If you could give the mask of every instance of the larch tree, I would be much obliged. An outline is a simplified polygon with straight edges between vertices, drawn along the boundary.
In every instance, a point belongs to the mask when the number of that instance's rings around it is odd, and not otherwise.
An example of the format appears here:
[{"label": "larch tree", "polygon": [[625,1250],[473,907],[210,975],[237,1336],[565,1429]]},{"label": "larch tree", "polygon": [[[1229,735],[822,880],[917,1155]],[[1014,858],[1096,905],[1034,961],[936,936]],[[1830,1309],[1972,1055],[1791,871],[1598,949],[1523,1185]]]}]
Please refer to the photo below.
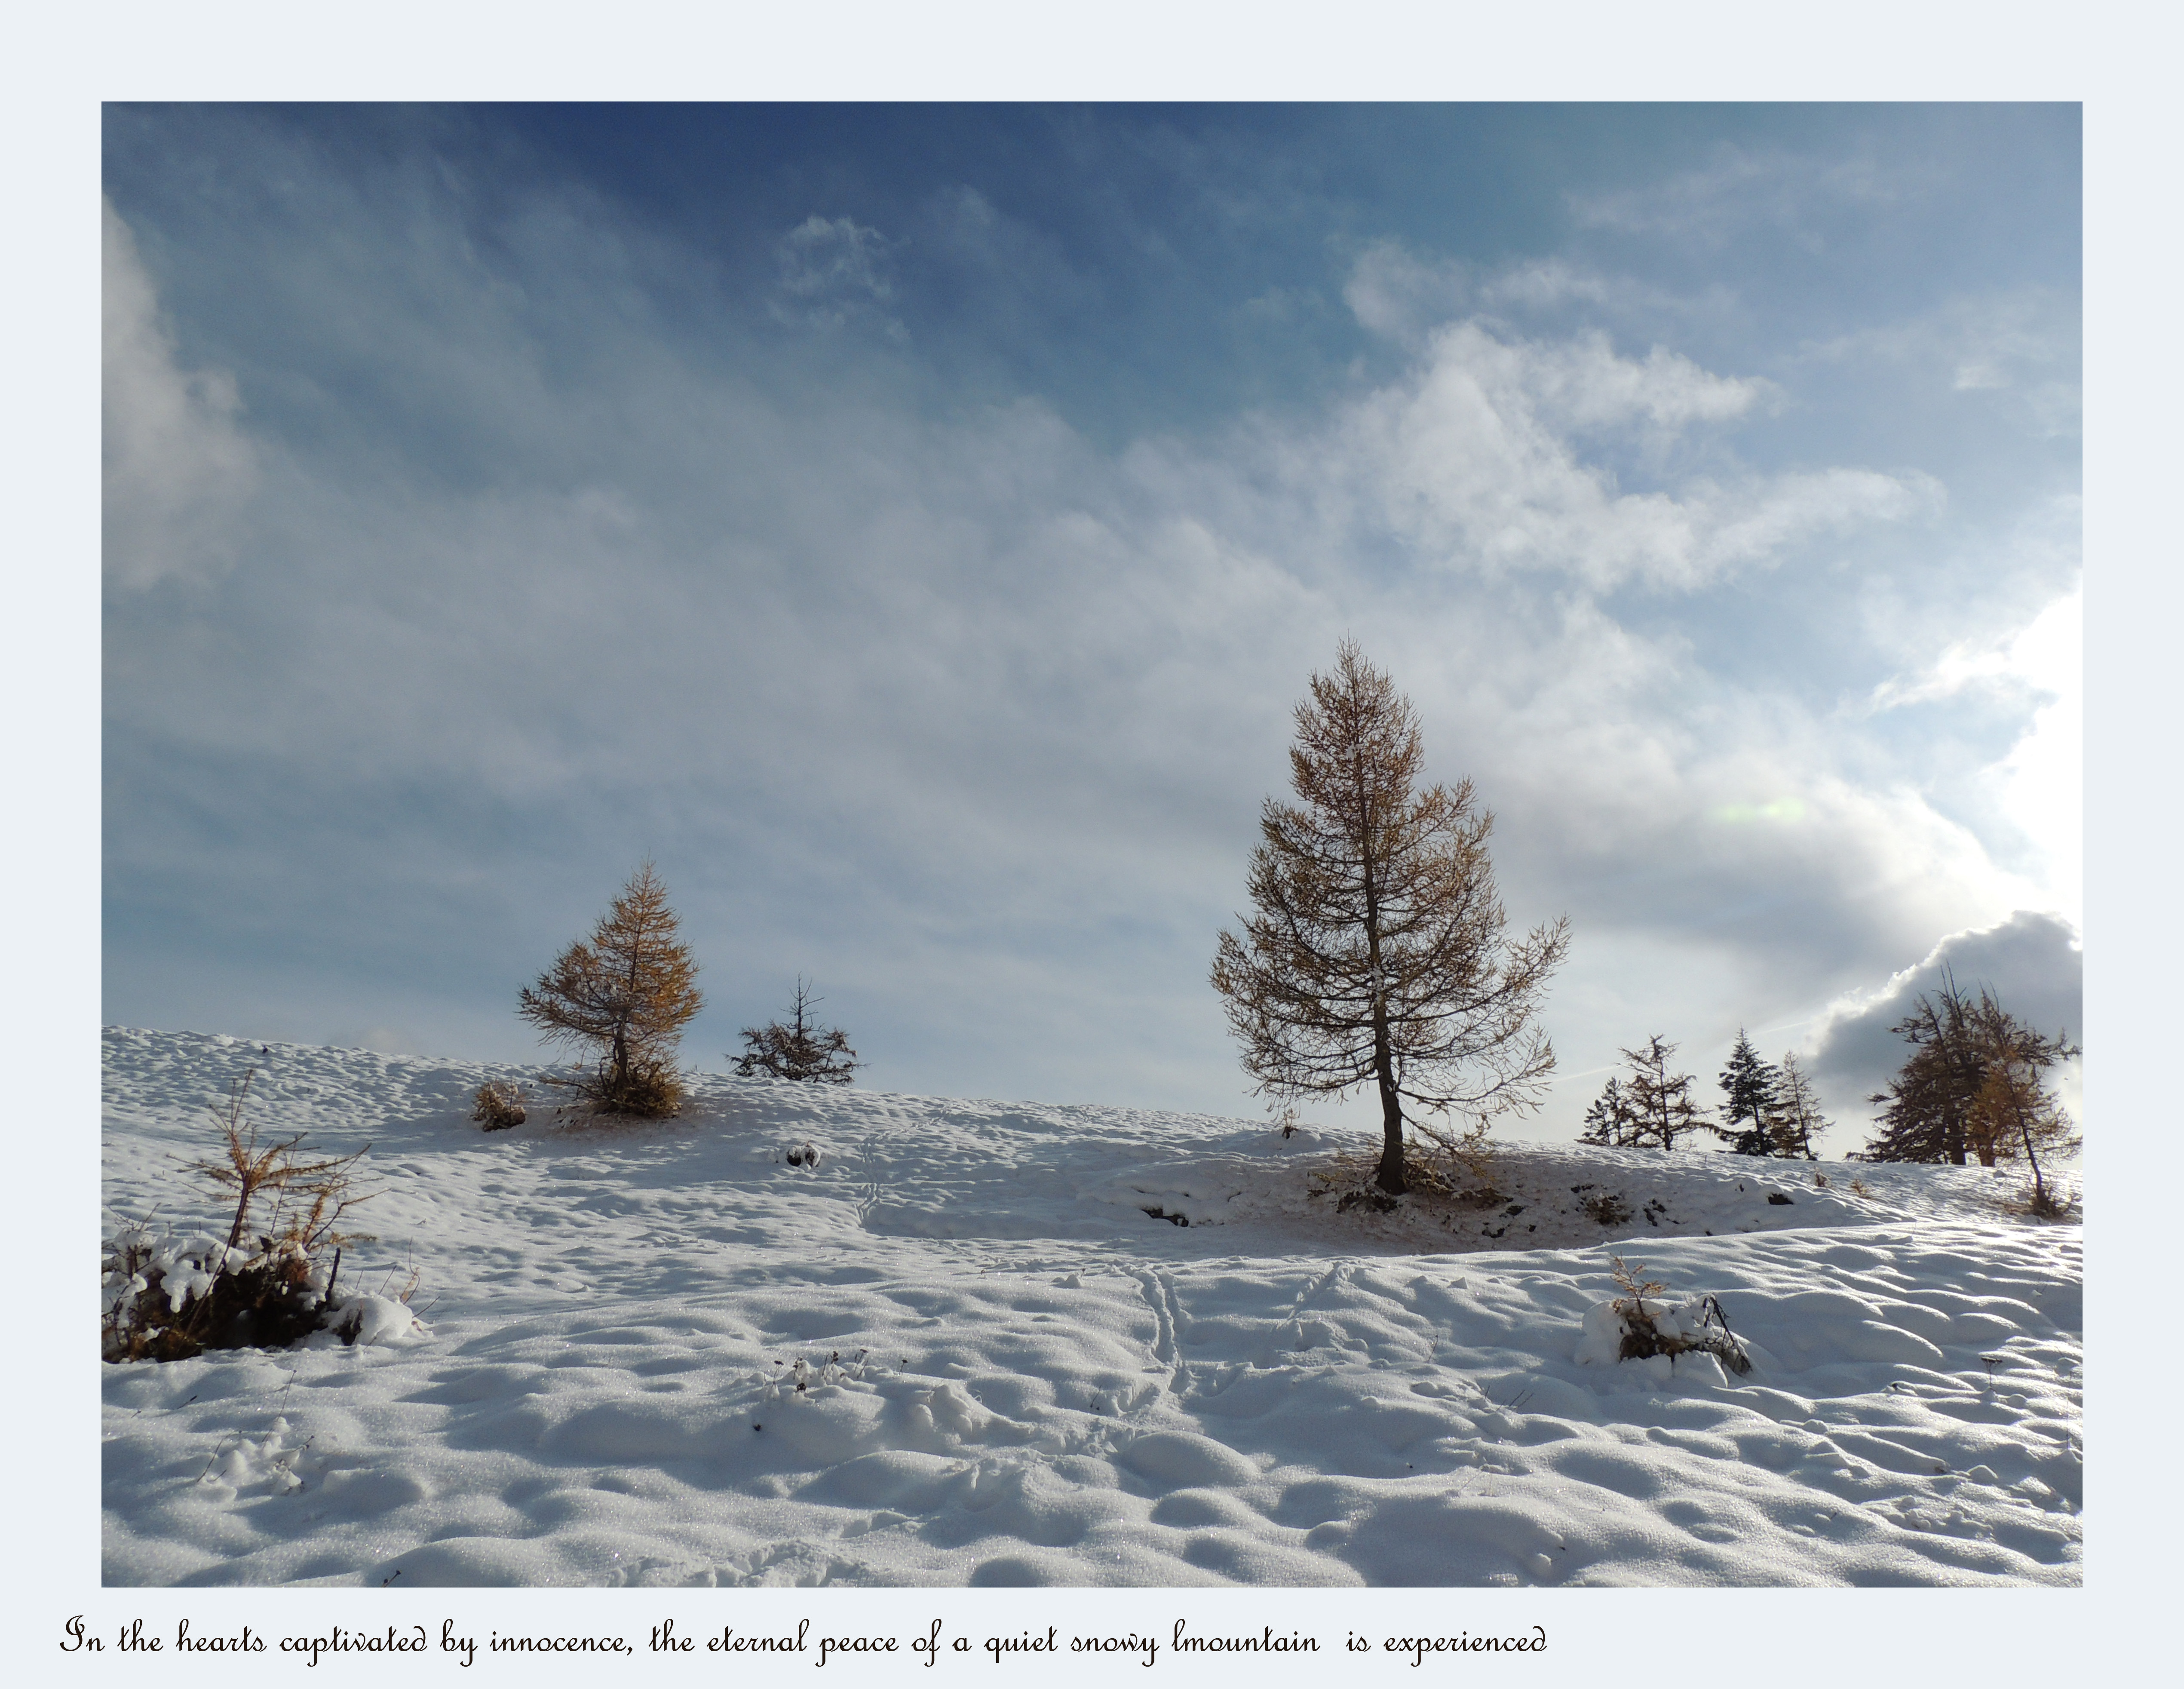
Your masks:
[{"label": "larch tree", "polygon": [[822,999],[813,998],[801,977],[795,984],[789,1022],[774,1022],[761,1028],[744,1028],[739,1034],[746,1047],[736,1069],[740,1076],[749,1077],[760,1073],[789,1080],[849,1084],[859,1062],[843,1030],[820,1025],[809,1017],[809,1009]]},{"label": "larch tree", "polygon": [[697,966],[677,937],[679,924],[653,865],[648,861],[632,875],[588,939],[573,942],[534,984],[521,993],[519,1014],[540,1029],[543,1041],[566,1044],[588,1054],[588,1068],[571,1084],[603,1112],[656,1118],[673,1114],[682,1095],[673,1062],[682,1029],[701,1008],[704,997],[694,984]]},{"label": "larch tree", "polygon": [[1780,1084],[1769,1127],[1776,1154],[1787,1157],[1818,1160],[1813,1141],[1833,1124],[1822,1112],[1819,1095],[1809,1076],[1806,1074],[1794,1051],[1786,1052],[1778,1067]]},{"label": "larch tree", "polygon": [[1874,1161],[1966,1164],[1968,1151],[1976,1150],[1970,1135],[1970,1110],[1985,1082],[1986,1063],[1977,1021],[1978,1006],[1946,971],[1938,989],[1915,996],[1911,1011],[1891,1028],[1913,1047],[1887,1088],[1868,1099],[1880,1107],[1876,1135],[1865,1146],[1865,1157]]},{"label": "larch tree", "polygon": [[1782,1081],[1780,1070],[1760,1057],[1741,1027],[1736,1043],[1718,1079],[1724,1095],[1719,1111],[1724,1123],[1711,1129],[1737,1154],[1764,1157],[1777,1152],[1772,1125]]},{"label": "larch tree", "polygon": [[1968,1112],[1968,1139],[1986,1166],[2014,1160],[2021,1151],[2030,1165],[2034,1181],[2033,1207],[2036,1213],[2053,1216],[2064,1208],[2049,1190],[2039,1157],[2066,1155],[2081,1147],[2082,1140],[2047,1079],[2048,1070],[2082,1053],[2060,1033],[2050,1038],[2031,1028],[2002,1007],[1988,989],[1982,989],[1974,1022],[1986,1064],[1986,1075]]},{"label": "larch tree", "polygon": [[2063,1034],[2042,1035],[2016,1018],[1984,984],[1975,999],[1946,973],[1939,990],[1915,998],[1912,1012],[1892,1028],[1913,1047],[1887,1089],[1869,1100],[1881,1106],[1877,1134],[1864,1150],[1869,1160],[1993,1165],[2025,1154],[2034,1163],[2036,1191],[2044,1202],[2045,1183],[2038,1171],[2037,1152],[2075,1148],[2075,1130],[2045,1082],[2047,1071],[2082,1052]]},{"label": "larch tree", "polygon": [[[1267,800],[1246,881],[1253,911],[1221,936],[1211,976],[1259,1092],[1287,1100],[1372,1088],[1380,1103],[1384,1139],[1374,1183],[1390,1195],[1406,1190],[1405,1125],[1446,1148],[1477,1143],[1496,1116],[1536,1106],[1555,1057],[1537,1019],[1547,983],[1568,950],[1567,920],[1557,920],[1510,942],[1487,849],[1494,817],[1476,807],[1471,782],[1417,790],[1424,750],[1414,708],[1347,638],[1330,674],[1312,676],[1309,696],[1296,706],[1290,768],[1297,803]],[[1432,1121],[1404,1112],[1407,1101]]]},{"label": "larch tree", "polygon": [[1623,1092],[1634,1122],[1630,1145],[1672,1150],[1677,1138],[1699,1130],[1704,1124],[1704,1110],[1691,1096],[1692,1075],[1669,1073],[1668,1062],[1679,1046],[1654,1034],[1643,1049],[1621,1051],[1630,1072]]}]

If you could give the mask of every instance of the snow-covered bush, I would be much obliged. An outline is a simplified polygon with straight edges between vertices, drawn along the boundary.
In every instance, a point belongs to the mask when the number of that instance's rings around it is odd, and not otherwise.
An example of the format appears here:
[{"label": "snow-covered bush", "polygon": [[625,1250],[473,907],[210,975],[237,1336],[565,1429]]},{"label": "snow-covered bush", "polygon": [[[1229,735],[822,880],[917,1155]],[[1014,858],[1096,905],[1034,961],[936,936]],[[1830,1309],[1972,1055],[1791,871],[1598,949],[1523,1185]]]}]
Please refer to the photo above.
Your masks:
[{"label": "snow-covered bush", "polygon": [[361,1154],[313,1160],[299,1155],[303,1134],[263,1146],[243,1117],[253,1073],[247,1071],[231,1087],[227,1105],[216,1117],[222,1143],[220,1157],[190,1164],[223,1199],[231,1195],[235,1204],[226,1237],[174,1233],[144,1222],[126,1225],[105,1240],[102,1268],[102,1354],[106,1360],[176,1360],[215,1348],[287,1346],[328,1327],[354,1341],[369,1318],[374,1331],[399,1323],[360,1306],[374,1298],[336,1298],[343,1245],[354,1240],[336,1229],[337,1221],[362,1198],[351,1194],[350,1173]]},{"label": "snow-covered bush", "polygon": [[337,1295],[340,1250],[315,1260],[296,1239],[260,1240],[256,1248],[233,1248],[209,1235],[177,1234],[142,1223],[123,1226],[104,1240],[101,1287],[103,1358],[109,1361],[185,1359],[214,1348],[289,1346],[322,1331],[345,1344],[388,1344],[416,1341],[424,1329],[403,1298],[366,1294]]},{"label": "snow-covered bush", "polygon": [[1752,1363],[1730,1329],[1718,1301],[1712,1296],[1696,1296],[1673,1307],[1658,1295],[1668,1288],[1663,1282],[1641,1279],[1644,1267],[1628,1268],[1619,1257],[1611,1257],[1613,1275],[1624,1294],[1587,1311],[1575,1358],[1581,1364],[1613,1364],[1627,1360],[1697,1352],[1713,1355],[1730,1373],[1748,1374]]},{"label": "snow-covered bush", "polygon": [[283,1346],[320,1328],[320,1310],[332,1286],[332,1267],[318,1268],[300,1245],[287,1240],[262,1248],[233,1248],[208,1235],[177,1235],[141,1224],[125,1227],[106,1240],[102,1269],[103,1355],[107,1360],[186,1358],[209,1348],[254,1346]]}]

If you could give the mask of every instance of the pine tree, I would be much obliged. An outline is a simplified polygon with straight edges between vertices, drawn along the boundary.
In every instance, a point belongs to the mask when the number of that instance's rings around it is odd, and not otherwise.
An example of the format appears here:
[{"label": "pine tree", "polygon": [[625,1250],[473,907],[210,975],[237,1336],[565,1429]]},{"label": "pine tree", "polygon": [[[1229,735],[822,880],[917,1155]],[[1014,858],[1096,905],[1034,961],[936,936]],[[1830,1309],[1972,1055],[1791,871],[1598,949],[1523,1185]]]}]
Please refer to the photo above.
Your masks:
[{"label": "pine tree", "polygon": [[1605,1146],[1629,1146],[1636,1144],[1639,1120],[1618,1078],[1609,1078],[1602,1094],[1588,1108],[1579,1141]]},{"label": "pine tree", "polygon": [[1793,1052],[1786,1052],[1779,1066],[1780,1086],[1769,1127],[1777,1156],[1818,1160],[1813,1140],[1832,1125],[1821,1111],[1817,1091]]},{"label": "pine tree", "polygon": [[738,1074],[747,1078],[761,1072],[783,1079],[849,1084],[858,1062],[843,1030],[820,1026],[806,1018],[809,1007],[822,1000],[811,997],[805,982],[800,977],[795,985],[789,1023],[777,1021],[762,1028],[744,1028],[740,1034],[747,1049],[738,1062]]},{"label": "pine tree", "polygon": [[677,941],[678,923],[652,863],[646,861],[632,877],[588,940],[575,941],[520,999],[519,1015],[540,1028],[542,1041],[566,1044],[589,1054],[589,1067],[569,1083],[604,1112],[657,1118],[674,1113],[681,1094],[672,1061],[682,1028],[700,1010],[704,998],[693,982],[697,970],[688,947]]},{"label": "pine tree", "polygon": [[[1424,752],[1414,709],[1351,640],[1343,641],[1332,674],[1312,676],[1309,697],[1297,705],[1290,765],[1297,805],[1267,800],[1246,884],[1254,906],[1240,934],[1223,931],[1211,974],[1258,1091],[1286,1099],[1373,1088],[1381,1104],[1384,1145],[1374,1181],[1386,1193],[1406,1190],[1405,1100],[1439,1121],[1452,1112],[1468,1125],[1462,1140],[1475,1142],[1501,1112],[1536,1107],[1554,1054],[1536,1019],[1546,983],[1567,951],[1567,921],[1541,926],[1510,944],[1486,847],[1494,818],[1474,806],[1471,783],[1414,791]],[[1408,1123],[1444,1146],[1460,1141],[1419,1118]]]},{"label": "pine tree", "polygon": [[1759,1057],[1742,1028],[1719,1081],[1725,1096],[1719,1110],[1725,1123],[1710,1129],[1738,1154],[1764,1157],[1777,1152],[1773,1122],[1782,1081],[1779,1070]]}]

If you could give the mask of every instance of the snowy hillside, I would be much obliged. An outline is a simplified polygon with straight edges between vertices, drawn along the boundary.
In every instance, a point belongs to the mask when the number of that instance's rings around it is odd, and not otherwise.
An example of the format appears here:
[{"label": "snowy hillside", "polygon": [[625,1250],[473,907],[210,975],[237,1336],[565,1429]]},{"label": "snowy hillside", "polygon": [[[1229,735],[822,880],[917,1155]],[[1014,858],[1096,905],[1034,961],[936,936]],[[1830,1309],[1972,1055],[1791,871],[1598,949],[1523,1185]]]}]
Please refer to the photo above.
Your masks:
[{"label": "snowy hillside", "polygon": [[[515,1070],[115,1028],[105,1038],[104,1198],[111,1216],[206,1226],[215,1207],[177,1168],[209,1148],[211,1107],[250,1067],[254,1121],[335,1152],[372,1146],[360,1184],[377,1191],[343,1277],[393,1295],[415,1269],[425,1331],[389,1342],[104,1366],[105,1579],[126,1584],[2076,1584],[2080,1575],[2080,1229],[2026,1224],[2003,1207],[2015,1178],[1949,1168],[1790,1165],[1719,1156],[1507,1146],[1468,1190],[1337,1212],[1364,1147],[1214,1117],[939,1100],[706,1076],[680,1120],[604,1128],[534,1104],[526,1125],[488,1136],[467,1118],[476,1085]],[[1757,1365],[1737,1380],[1710,1357],[1580,1364],[1583,1318],[1612,1294],[1611,1249],[1683,1294],[1714,1293]]]}]

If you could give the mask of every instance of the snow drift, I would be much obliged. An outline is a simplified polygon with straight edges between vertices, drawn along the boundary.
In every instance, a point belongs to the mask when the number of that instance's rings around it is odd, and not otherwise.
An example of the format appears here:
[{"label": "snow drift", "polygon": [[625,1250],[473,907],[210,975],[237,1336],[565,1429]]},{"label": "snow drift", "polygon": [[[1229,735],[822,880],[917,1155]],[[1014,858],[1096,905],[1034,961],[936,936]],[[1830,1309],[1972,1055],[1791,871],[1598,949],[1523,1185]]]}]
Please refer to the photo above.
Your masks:
[{"label": "snow drift", "polygon": [[[104,1198],[114,1215],[197,1224],[175,1162],[201,1152],[209,1111],[247,1066],[261,1123],[331,1152],[374,1146],[359,1183],[382,1192],[360,1215],[380,1239],[347,1265],[381,1341],[104,1366],[105,1578],[131,1584],[678,1585],[2076,1584],[2081,1572],[2080,1229],[2016,1219],[1995,1176],[1965,1169],[1812,1166],[1720,1156],[1508,1146],[1464,1194],[1339,1212],[1343,1145],[1214,1117],[928,1099],[705,1075],[678,1120],[616,1127],[532,1108],[525,1125],[486,1136],[469,1118],[476,1088],[515,1069],[112,1028],[105,1045]],[[1616,1363],[1585,1347],[1587,1315],[1613,1294],[1610,1251],[1646,1265],[1672,1299],[1713,1295],[1753,1368],[1732,1377],[1708,1353]]]}]

